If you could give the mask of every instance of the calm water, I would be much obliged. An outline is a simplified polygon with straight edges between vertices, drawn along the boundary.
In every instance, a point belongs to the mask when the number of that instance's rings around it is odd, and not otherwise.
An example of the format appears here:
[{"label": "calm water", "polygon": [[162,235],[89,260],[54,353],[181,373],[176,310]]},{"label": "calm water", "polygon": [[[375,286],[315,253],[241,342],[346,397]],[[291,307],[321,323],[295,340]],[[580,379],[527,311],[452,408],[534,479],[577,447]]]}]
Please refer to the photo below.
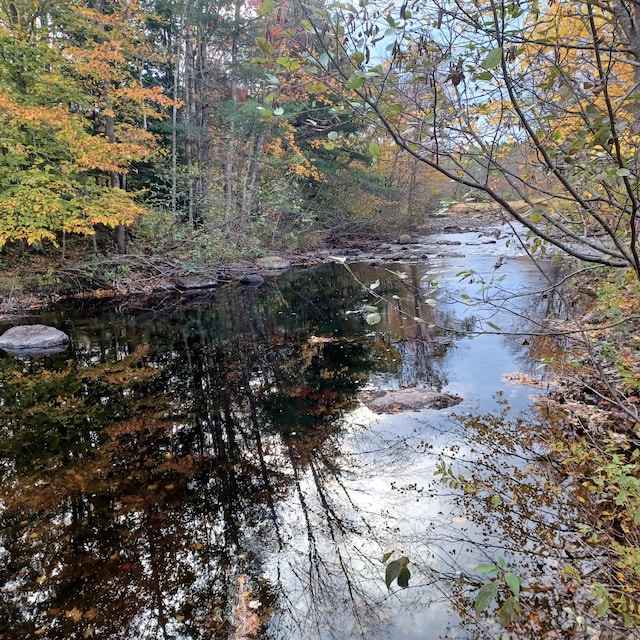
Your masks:
[{"label": "calm water", "polygon": [[[474,567],[501,557],[523,577],[534,581],[554,560],[548,536],[564,536],[569,511],[559,498],[545,493],[539,482],[548,471],[538,462],[540,425],[531,412],[531,396],[537,389],[505,381],[503,374],[518,371],[539,379],[544,343],[524,335],[536,327],[528,316],[544,316],[550,304],[541,273],[502,241],[495,245],[463,244],[464,258],[446,257],[385,268],[335,264],[283,276],[257,289],[228,287],[211,296],[177,304],[171,298],[137,311],[77,307],[34,319],[68,331],[73,343],[64,354],[22,360],[0,355],[0,470],[2,477],[0,500],[0,638],[207,639],[487,638],[499,633],[492,620],[477,619],[472,610],[473,597],[483,582]],[[362,406],[363,392],[409,386],[428,387],[460,394],[465,401],[453,409],[378,416]],[[412,575],[407,589],[386,588],[383,555],[408,556]],[[561,602],[539,602],[541,624],[552,619]],[[382,321],[372,326],[366,323],[362,305],[376,306]],[[518,336],[491,335],[496,327],[518,331]],[[494,268],[498,255],[510,256],[500,268]],[[465,244],[475,239],[468,234],[458,237]]]}]

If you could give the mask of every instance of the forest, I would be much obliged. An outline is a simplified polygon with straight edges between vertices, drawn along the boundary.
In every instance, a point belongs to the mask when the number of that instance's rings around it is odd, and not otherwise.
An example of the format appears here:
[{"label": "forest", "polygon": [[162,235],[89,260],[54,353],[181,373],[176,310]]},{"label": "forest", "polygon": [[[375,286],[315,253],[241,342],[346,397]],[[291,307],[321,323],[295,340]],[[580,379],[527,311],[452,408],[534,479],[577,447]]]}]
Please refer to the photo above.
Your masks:
[{"label": "forest", "polygon": [[1,67],[0,244],[7,250],[25,249],[67,257],[131,252],[166,256],[172,249],[183,260],[216,260],[255,255],[283,248],[302,249],[409,230],[424,223],[426,216],[458,200],[488,200],[528,227],[533,252],[555,246],[583,260],[640,272],[637,250],[637,125],[640,42],[634,5],[618,0],[602,3],[487,1],[380,4],[374,2],[294,3],[190,0],[61,2],[13,0],[0,4]]},{"label": "forest", "polygon": [[383,161],[371,122],[363,115],[343,110],[344,93],[328,74],[320,74],[303,60],[303,46],[311,37],[297,21],[295,6],[274,7],[248,2],[126,2],[24,1],[3,2],[0,11],[1,82],[0,245],[8,248],[29,247],[56,254],[81,256],[88,252],[139,252],[160,254],[179,244],[193,260],[198,255],[211,259],[257,254],[269,246],[306,247],[360,233],[374,234],[391,211],[401,226],[411,226],[437,199],[438,181],[424,181],[411,159],[389,148]]}]

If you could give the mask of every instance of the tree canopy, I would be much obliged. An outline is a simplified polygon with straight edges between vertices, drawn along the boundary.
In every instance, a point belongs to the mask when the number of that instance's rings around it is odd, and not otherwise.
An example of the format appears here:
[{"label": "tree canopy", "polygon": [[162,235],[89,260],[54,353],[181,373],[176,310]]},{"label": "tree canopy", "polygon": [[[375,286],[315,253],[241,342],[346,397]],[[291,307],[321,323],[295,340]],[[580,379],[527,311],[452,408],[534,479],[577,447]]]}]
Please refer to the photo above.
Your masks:
[{"label": "tree canopy", "polygon": [[[404,3],[398,6],[364,2],[357,6],[341,1],[316,10],[303,9],[312,44],[303,55],[313,60],[319,73],[330,73],[345,88],[345,106],[382,125],[384,133],[414,158],[498,204],[533,233],[537,247],[546,242],[582,259],[611,266],[628,267],[640,274],[637,249],[638,87],[640,57],[635,4],[622,2],[504,2],[496,0]],[[512,204],[502,182],[506,180],[510,195],[529,204],[526,214]]]}]

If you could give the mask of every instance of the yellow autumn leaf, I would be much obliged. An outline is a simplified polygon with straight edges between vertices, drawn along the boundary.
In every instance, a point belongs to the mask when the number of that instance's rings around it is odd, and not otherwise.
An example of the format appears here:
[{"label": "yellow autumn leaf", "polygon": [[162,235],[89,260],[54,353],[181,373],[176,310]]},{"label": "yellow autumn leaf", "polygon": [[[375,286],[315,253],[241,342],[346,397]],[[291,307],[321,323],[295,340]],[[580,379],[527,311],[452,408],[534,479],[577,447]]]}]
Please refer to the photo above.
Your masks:
[{"label": "yellow autumn leaf", "polygon": [[72,608],[74,609],[69,610],[65,610],[65,615],[66,617],[71,619],[75,622],[77,623],[78,622],[82,619],[83,615],[82,611],[81,611],[76,607]]}]

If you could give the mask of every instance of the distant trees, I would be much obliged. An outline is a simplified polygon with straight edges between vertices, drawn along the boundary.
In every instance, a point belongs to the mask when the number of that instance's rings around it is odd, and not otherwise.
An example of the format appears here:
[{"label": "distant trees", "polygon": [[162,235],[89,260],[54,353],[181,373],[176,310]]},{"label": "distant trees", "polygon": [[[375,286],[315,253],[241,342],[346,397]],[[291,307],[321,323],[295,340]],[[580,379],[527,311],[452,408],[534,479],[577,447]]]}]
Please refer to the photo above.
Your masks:
[{"label": "distant trees", "polygon": [[[344,103],[345,60],[337,62],[321,49],[330,42],[330,30],[318,45],[310,22],[302,18],[303,10],[292,2],[276,5],[270,0],[64,0],[14,0],[0,4],[0,248],[9,241],[37,245],[47,241],[64,248],[70,234],[92,237],[113,238],[105,244],[125,253],[132,226],[145,217],[159,221],[155,231],[170,238],[176,226],[222,247],[232,241],[247,247],[246,237],[266,244],[312,242],[316,230],[322,237],[339,238],[346,234],[382,230],[397,213],[407,225],[423,211],[433,189],[425,189],[416,164],[392,160],[384,137],[373,133],[371,116]],[[398,177],[411,167],[410,185]]]}]

